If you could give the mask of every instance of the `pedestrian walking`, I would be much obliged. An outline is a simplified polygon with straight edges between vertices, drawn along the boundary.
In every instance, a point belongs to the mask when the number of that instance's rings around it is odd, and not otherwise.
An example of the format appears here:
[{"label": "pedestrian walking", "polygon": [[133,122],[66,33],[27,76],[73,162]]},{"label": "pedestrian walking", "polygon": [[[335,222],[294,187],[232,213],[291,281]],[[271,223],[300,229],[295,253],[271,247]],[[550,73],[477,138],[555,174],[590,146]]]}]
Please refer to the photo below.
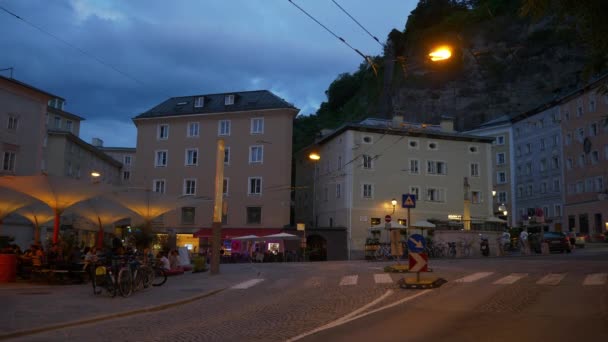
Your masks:
[{"label": "pedestrian walking", "polygon": [[529,253],[528,237],[528,233],[525,228],[524,230],[521,231],[519,238],[520,242],[520,246],[523,254],[528,255]]},{"label": "pedestrian walking", "polygon": [[505,255],[509,248],[510,243],[511,239],[511,235],[506,228],[505,230],[498,239],[498,245],[500,253],[500,255]]}]

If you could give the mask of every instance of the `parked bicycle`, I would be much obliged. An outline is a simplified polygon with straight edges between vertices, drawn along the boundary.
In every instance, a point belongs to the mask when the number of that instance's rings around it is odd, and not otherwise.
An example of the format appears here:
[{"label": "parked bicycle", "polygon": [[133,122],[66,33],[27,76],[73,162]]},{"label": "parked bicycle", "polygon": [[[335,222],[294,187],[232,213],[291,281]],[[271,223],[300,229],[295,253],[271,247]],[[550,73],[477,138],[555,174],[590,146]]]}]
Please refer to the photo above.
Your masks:
[{"label": "parked bicycle", "polygon": [[457,253],[456,248],[456,242],[448,242],[448,251],[447,253],[449,257],[454,258],[455,258]]}]

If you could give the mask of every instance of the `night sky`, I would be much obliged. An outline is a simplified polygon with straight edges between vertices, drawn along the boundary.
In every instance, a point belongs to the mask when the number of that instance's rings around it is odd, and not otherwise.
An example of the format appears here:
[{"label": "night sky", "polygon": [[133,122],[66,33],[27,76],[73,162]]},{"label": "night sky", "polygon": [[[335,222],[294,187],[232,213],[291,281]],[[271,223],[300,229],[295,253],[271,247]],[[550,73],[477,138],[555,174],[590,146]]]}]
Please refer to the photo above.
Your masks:
[{"label": "night sky", "polygon": [[[303,115],[314,113],[325,98],[324,91],[339,74],[356,70],[362,58],[285,0],[174,0],[0,0],[0,5],[41,29],[71,44],[74,48],[0,10],[0,68],[15,67],[14,78],[67,99],[65,110],[86,118],[81,127],[81,138],[88,142],[94,137],[101,137],[107,146],[135,146],[136,130],[131,118],[172,96],[178,96],[262,89],[268,89],[300,108]],[[408,15],[416,4],[417,0],[335,0],[383,43],[393,27],[402,30]],[[383,48],[371,38],[330,0],[293,0],[354,47],[367,55],[379,55]],[[125,73],[129,78],[95,60],[100,60]],[[88,55],[83,54],[76,49],[83,49]]]}]

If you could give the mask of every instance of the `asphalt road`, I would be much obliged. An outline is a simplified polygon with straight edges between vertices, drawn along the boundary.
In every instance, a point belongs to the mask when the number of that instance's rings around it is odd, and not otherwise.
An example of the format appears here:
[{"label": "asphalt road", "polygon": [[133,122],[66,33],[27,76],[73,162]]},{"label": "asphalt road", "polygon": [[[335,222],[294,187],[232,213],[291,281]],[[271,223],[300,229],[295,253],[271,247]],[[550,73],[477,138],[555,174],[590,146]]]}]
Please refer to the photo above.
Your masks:
[{"label": "asphalt road", "polygon": [[362,340],[385,341],[537,341],[608,340],[608,244],[599,248],[589,248],[567,255],[431,261],[432,273],[424,274],[422,278],[443,277],[449,282],[437,290],[402,290],[395,283],[404,275],[382,273],[385,264],[359,261],[297,264],[272,264],[254,265],[260,273],[215,295],[184,305],[157,312],[143,314],[21,337],[19,341],[285,341],[357,341]]}]

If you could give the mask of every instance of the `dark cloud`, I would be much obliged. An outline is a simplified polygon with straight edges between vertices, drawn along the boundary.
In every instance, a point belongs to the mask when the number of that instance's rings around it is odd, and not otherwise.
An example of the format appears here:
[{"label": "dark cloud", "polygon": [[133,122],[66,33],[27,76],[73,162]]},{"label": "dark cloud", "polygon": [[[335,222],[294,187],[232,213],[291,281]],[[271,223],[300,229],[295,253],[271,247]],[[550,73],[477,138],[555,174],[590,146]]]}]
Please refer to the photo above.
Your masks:
[{"label": "dark cloud", "polygon": [[[324,91],[337,74],[356,70],[362,59],[284,0],[178,1],[173,2],[140,0],[120,1],[65,0],[61,1],[32,0],[26,1],[3,1],[2,5],[43,29],[56,35],[137,79],[139,83],[130,79],[12,17],[0,11],[0,67],[15,66],[15,78],[67,98],[68,110],[87,118],[82,127],[82,138],[88,140],[94,135],[103,138],[108,145],[134,145],[136,132],[130,118],[152,107],[170,96],[257,89],[270,89],[302,109],[303,114],[313,113],[325,98]],[[383,41],[392,28],[402,28],[416,1],[387,0],[371,6],[369,1],[341,0],[342,4]],[[329,1],[306,1],[297,2],[363,52],[373,56],[382,49]]]}]

